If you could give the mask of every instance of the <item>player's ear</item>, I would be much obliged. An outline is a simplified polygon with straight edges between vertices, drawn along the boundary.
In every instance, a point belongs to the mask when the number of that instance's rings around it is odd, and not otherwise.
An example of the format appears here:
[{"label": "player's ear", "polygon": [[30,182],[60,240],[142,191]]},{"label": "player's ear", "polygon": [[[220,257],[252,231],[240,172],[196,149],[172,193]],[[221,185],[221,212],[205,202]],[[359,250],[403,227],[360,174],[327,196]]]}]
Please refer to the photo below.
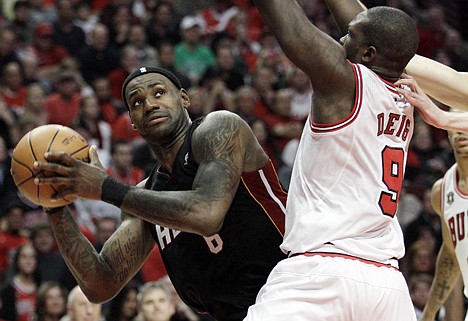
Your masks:
[{"label": "player's ear", "polygon": [[374,46],[370,46],[366,48],[361,59],[364,63],[368,63],[374,60],[377,54],[377,50]]},{"label": "player's ear", "polygon": [[186,90],[182,88],[180,91],[180,97],[182,106],[187,110],[190,105],[190,99],[188,94]]}]

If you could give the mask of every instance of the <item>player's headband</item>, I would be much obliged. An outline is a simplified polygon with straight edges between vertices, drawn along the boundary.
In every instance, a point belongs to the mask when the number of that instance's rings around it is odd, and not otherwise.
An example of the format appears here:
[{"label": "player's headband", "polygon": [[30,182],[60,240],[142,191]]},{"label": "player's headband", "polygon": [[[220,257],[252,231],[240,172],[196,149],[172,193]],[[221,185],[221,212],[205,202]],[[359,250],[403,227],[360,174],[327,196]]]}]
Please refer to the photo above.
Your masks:
[{"label": "player's headband", "polygon": [[149,73],[157,73],[162,75],[169,79],[178,89],[179,89],[183,88],[178,78],[171,72],[165,69],[157,67],[140,67],[140,68],[132,72],[125,80],[122,87],[122,97],[124,102],[127,109],[128,110],[130,110],[126,100],[125,95],[126,88],[129,82],[135,78],[140,76],[141,75]]}]

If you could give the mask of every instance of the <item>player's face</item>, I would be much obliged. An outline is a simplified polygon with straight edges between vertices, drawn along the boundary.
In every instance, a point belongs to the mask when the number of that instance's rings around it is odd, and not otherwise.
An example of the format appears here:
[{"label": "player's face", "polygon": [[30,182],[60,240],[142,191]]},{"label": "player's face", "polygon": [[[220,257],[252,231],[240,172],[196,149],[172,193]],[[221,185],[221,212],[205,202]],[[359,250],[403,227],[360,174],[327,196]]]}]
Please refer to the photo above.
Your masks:
[{"label": "player's face", "polygon": [[457,159],[464,158],[468,158],[468,134],[459,132],[448,131],[448,134],[449,140],[452,146],[454,153],[457,158]]},{"label": "player's face", "polygon": [[133,123],[142,136],[150,142],[159,143],[163,143],[172,138],[183,128],[188,124],[188,117],[185,108],[189,107],[189,101],[188,96],[185,90],[178,90],[172,82],[162,75],[155,73],[148,73],[135,78],[128,84],[126,91],[126,98],[130,111],[129,113]]},{"label": "player's face", "polygon": [[340,39],[340,42],[343,46],[345,48],[346,56],[350,61],[356,63],[360,63],[364,48],[362,44],[363,39],[363,35],[361,29],[362,24],[364,24],[367,19],[367,15],[365,12],[361,12],[351,21],[348,27],[348,33]]}]

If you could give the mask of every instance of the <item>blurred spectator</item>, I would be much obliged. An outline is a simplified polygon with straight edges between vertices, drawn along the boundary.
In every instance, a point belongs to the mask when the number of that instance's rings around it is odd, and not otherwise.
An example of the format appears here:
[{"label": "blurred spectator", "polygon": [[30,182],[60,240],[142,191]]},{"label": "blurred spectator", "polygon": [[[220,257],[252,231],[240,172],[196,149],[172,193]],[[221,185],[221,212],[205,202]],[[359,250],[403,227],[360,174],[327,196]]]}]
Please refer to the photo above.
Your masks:
[{"label": "blurred spectator", "polygon": [[38,267],[37,272],[41,282],[50,281],[54,281],[58,282],[68,290],[72,288],[76,285],[76,281],[67,266],[60,253],[56,249],[56,243],[52,229],[48,221],[36,223],[31,229],[30,239],[37,253]]},{"label": "blurred spectator", "polygon": [[431,202],[431,187],[427,187],[423,192],[422,201],[423,206],[417,217],[409,223],[404,231],[405,243],[405,247],[408,249],[415,241],[421,240],[425,242],[427,246],[437,251],[440,247],[442,243],[442,228],[440,218],[433,208]]},{"label": "blurred spectator", "polygon": [[219,69],[215,68],[216,69],[207,69],[199,81],[199,86],[204,88],[206,92],[204,113],[208,113],[215,110],[228,110],[233,111],[235,106],[234,107],[233,95],[232,91],[227,88]]},{"label": "blurred spectator", "polygon": [[38,67],[39,63],[38,59],[35,54],[31,51],[26,51],[21,55],[21,59],[23,70],[23,83],[26,85],[36,82],[41,82],[47,88],[47,92],[49,91],[50,85],[47,81],[47,79],[40,79],[40,76],[38,74]]},{"label": "blurred spectator", "polygon": [[468,71],[468,43],[462,39],[462,35],[457,29],[449,28],[446,33],[446,38],[445,45],[443,49],[448,56],[451,62],[450,66],[458,71]]},{"label": "blurred spectator", "polygon": [[299,143],[299,138],[293,138],[287,143],[280,153],[280,164],[278,169],[278,173],[279,179],[284,189],[288,191],[289,189],[293,166],[295,161],[296,156]]},{"label": "blurred spectator", "polygon": [[133,147],[131,143],[127,141],[115,141],[112,146],[112,161],[110,166],[106,170],[107,174],[119,181],[129,185],[135,186],[139,183],[145,178],[143,170],[133,165]]},{"label": "blurred spectator", "polygon": [[251,84],[259,98],[258,100],[257,98],[254,114],[257,117],[262,118],[270,113],[270,107],[273,104],[275,95],[275,90],[273,86],[276,82],[276,77],[274,73],[271,69],[264,66],[259,67],[255,68],[251,75]]},{"label": "blurred spectator", "polygon": [[255,112],[256,103],[259,98],[255,90],[249,85],[245,85],[238,88],[234,93],[233,100],[234,100],[235,112],[248,123],[250,123],[256,119]]},{"label": "blurred spectator", "polygon": [[130,27],[132,23],[136,21],[131,12],[130,5],[126,3],[121,3],[113,2],[113,4],[108,12],[109,16],[109,22],[103,21],[108,26],[109,30],[109,40],[110,46],[118,50],[119,50],[128,43]]},{"label": "blurred spectator", "polygon": [[36,273],[37,269],[37,255],[33,246],[29,243],[26,243],[17,248],[15,255],[12,268],[12,278],[8,279],[0,293],[0,299],[3,303],[0,313],[0,318],[10,321],[28,321],[32,319],[35,311],[36,295],[36,291],[39,284],[39,280]]},{"label": "blurred spectator", "polygon": [[195,86],[197,87],[192,87],[188,89],[188,93],[190,98],[190,105],[188,108],[188,112],[191,119],[194,120],[198,118],[206,115],[206,103],[205,98],[207,94],[206,90],[204,87],[200,86]]},{"label": "blurred spectator", "polygon": [[85,43],[88,44],[90,43],[90,35],[95,26],[99,21],[99,16],[92,12],[91,8],[90,3],[84,2],[79,2],[76,6],[76,14],[73,23],[80,28],[81,28],[85,35]]},{"label": "blurred spectator", "polygon": [[96,238],[96,224],[99,219],[103,217],[112,217],[120,222],[121,210],[115,206],[99,200],[93,200],[77,199],[73,203],[76,209],[76,220],[81,230],[87,231],[88,233],[84,233],[91,242],[94,243]]},{"label": "blurred spectator", "polygon": [[287,77],[287,81],[291,91],[291,107],[290,116],[294,119],[298,120],[305,121],[311,111],[312,105],[312,99],[313,91],[310,80],[306,73],[300,69],[294,66],[290,68]]},{"label": "blurred spectator", "polygon": [[301,136],[304,124],[303,120],[299,121],[291,117],[291,91],[288,89],[280,89],[275,94],[274,100],[270,108],[271,112],[263,117],[271,133],[274,144],[279,151],[282,151],[285,146],[291,139],[298,138]]},{"label": "blurred spectator", "polygon": [[45,4],[45,0],[28,0],[28,2],[30,6],[30,16],[32,24],[35,25],[39,23],[46,22],[52,22],[56,20],[56,13],[53,7],[47,6]]},{"label": "blurred spectator", "polygon": [[160,42],[165,41],[170,41],[174,44],[180,42],[181,38],[179,32],[178,21],[175,15],[174,9],[172,1],[160,0],[162,1],[158,1],[152,11],[150,19],[146,23],[145,28],[149,44],[155,47],[159,46]]},{"label": "blurred spectator", "polygon": [[116,297],[111,300],[108,306],[105,310],[105,321],[133,321],[138,314],[137,297],[139,291],[139,287],[136,283],[131,281],[125,285]]},{"label": "blurred spectator", "polygon": [[212,5],[206,7],[201,9],[198,13],[202,18],[204,22],[205,27],[205,31],[207,35],[212,36],[217,33],[221,32],[226,31],[234,16],[239,12],[239,8],[235,6],[233,0],[214,0]]},{"label": "blurred spectator", "polygon": [[4,66],[3,73],[1,76],[0,88],[0,92],[3,100],[10,109],[13,110],[16,115],[20,115],[24,111],[24,107],[26,98],[26,93],[27,89],[23,82],[21,66],[18,62],[9,62]]},{"label": "blurred spectator", "polygon": [[96,229],[94,246],[98,252],[100,252],[105,243],[115,231],[119,225],[119,221],[114,217],[105,216],[107,217],[101,217],[97,219],[96,224]]},{"label": "blurred spectator", "polygon": [[17,202],[11,202],[9,205],[5,206],[5,215],[2,220],[2,227],[0,231],[0,279],[1,283],[4,283],[8,269],[11,267],[15,253],[18,247],[28,242],[29,240],[29,236],[25,227],[25,210],[21,204]]},{"label": "blurred spectator", "polygon": [[189,77],[183,73],[178,71],[174,66],[174,46],[173,42],[169,41],[162,41],[157,45],[159,56],[159,66],[170,71],[174,73],[180,81],[183,88],[187,89],[191,87],[192,85],[191,81]]},{"label": "blurred spectator", "polygon": [[200,79],[207,68],[215,64],[215,57],[211,49],[202,42],[202,38],[204,23],[200,17],[192,16],[185,16],[181,21],[180,26],[182,41],[175,45],[174,58],[174,65],[176,69],[188,76],[193,84],[196,84]]},{"label": "blurred spectator", "polygon": [[81,48],[77,58],[82,76],[88,84],[91,84],[94,79],[101,76],[106,75],[117,66],[119,65],[119,61],[118,52],[109,46],[109,31],[107,26],[102,23],[95,24],[95,26],[91,34],[90,40],[91,42]]},{"label": "blurred spectator", "polygon": [[438,49],[442,49],[444,47],[446,39],[447,26],[443,9],[437,5],[433,5],[428,8],[426,13],[424,17],[418,21],[418,29],[420,41],[417,53],[425,57],[434,58],[435,53]]},{"label": "blurred spectator", "polygon": [[175,307],[175,314],[172,316],[171,321],[215,321],[211,316],[202,314],[198,314],[192,310],[189,306],[184,303],[176,291],[169,277],[170,276],[165,276],[155,283],[157,286],[162,285],[167,292],[171,294],[171,299]]},{"label": "blurred spectator", "polygon": [[122,47],[119,53],[119,65],[115,66],[113,70],[109,72],[108,77],[110,81],[111,85],[111,92],[112,96],[116,99],[122,100],[122,87],[125,80],[130,73],[137,69],[142,65],[138,54],[138,50],[135,46],[131,45],[126,45]]},{"label": "blurred spectator", "polygon": [[36,321],[58,321],[66,314],[66,309],[67,291],[60,283],[52,281],[48,281],[46,282],[42,282],[37,291],[36,298],[35,316],[33,320]]},{"label": "blurred spectator", "polygon": [[128,44],[132,45],[136,48],[139,61],[142,66],[146,66],[157,67],[159,63],[158,53],[154,46],[148,45],[147,39],[146,32],[143,25],[139,23],[135,23],[130,26]]},{"label": "blurred spectator", "polygon": [[141,136],[138,131],[134,128],[128,112],[123,112],[117,119],[112,127],[113,131],[113,140],[116,141],[120,140],[124,141],[128,141],[137,143],[143,140]]},{"label": "blurred spectator", "polygon": [[10,171],[11,165],[11,159],[4,139],[0,135],[0,231],[2,226],[1,222],[3,221],[12,200],[16,198],[16,195],[18,191]]},{"label": "blurred spectator", "polygon": [[418,215],[422,212],[423,208],[423,204],[420,198],[412,191],[408,190],[409,185],[407,181],[403,181],[403,184],[398,202],[398,206],[397,213],[398,221],[403,231],[405,231],[408,225],[416,219]]},{"label": "blurred spectator", "polygon": [[36,57],[38,70],[37,71],[37,76],[41,79],[50,83],[52,83],[60,67],[60,63],[69,56],[69,54],[66,48],[60,45],[56,44],[54,40],[53,41],[54,30],[51,24],[46,22],[44,22],[35,26],[34,31],[34,39],[32,43],[32,51]]},{"label": "blurred spectator", "polygon": [[82,96],[80,102],[80,108],[77,117],[73,123],[74,128],[78,127],[84,129],[87,133],[87,141],[89,145],[96,145],[98,149],[97,150],[101,164],[105,167],[109,166],[111,159],[112,137],[112,130],[110,124],[101,119],[101,110],[96,95],[90,95],[88,96]]},{"label": "blurred spectator", "polygon": [[428,245],[422,240],[418,240],[413,243],[409,246],[406,254],[401,261],[400,268],[406,279],[410,280],[412,276],[420,273],[424,273],[433,276],[435,271],[436,254],[433,247]]},{"label": "blurred spectator", "polygon": [[[32,83],[27,87],[26,98],[24,105],[24,111],[19,118],[18,122],[22,122],[22,120],[32,120],[34,124],[34,127],[45,125],[49,123],[49,118],[48,114],[45,109],[46,93],[44,87],[39,83]],[[22,132],[22,135],[26,134],[26,132]]]},{"label": "blurred spectator", "polygon": [[225,87],[232,91],[234,91],[241,86],[245,84],[244,76],[239,68],[235,63],[235,58],[231,46],[221,46],[216,49],[216,64],[207,68],[204,74],[211,73],[216,73],[224,83]]},{"label": "blurred spectator", "polygon": [[79,286],[77,284],[70,292],[68,296],[67,305],[67,314],[60,320],[67,321],[101,321],[102,317],[102,304],[97,304],[91,303],[84,294]]},{"label": "blurred spectator", "polygon": [[17,121],[16,116],[13,111],[9,108],[0,95],[0,136],[1,144],[5,145],[7,151],[13,148],[19,140],[21,138],[21,134],[17,126]]},{"label": "blurred spectator", "polygon": [[71,128],[78,114],[80,109],[81,96],[78,85],[77,79],[75,74],[70,72],[61,72],[55,84],[56,91],[49,95],[46,100],[46,110],[49,116],[49,123],[54,124],[60,124]]},{"label": "blurred spectator", "polygon": [[255,136],[260,144],[266,152],[276,169],[280,168],[279,167],[279,152],[275,144],[273,143],[271,134],[269,129],[267,125],[264,120],[260,118],[257,118],[252,120],[249,124]]},{"label": "blurred spectator", "polygon": [[0,28],[0,74],[2,74],[5,65],[10,62],[15,62],[20,63],[21,61],[19,56],[16,51],[17,45],[17,38],[15,33],[12,29],[5,27]]},{"label": "blurred spectator", "polygon": [[30,17],[29,2],[26,0],[16,0],[13,6],[13,17],[11,21],[7,22],[5,26],[9,28],[14,31],[17,36],[18,42],[23,44],[18,46],[23,47],[25,43],[30,43],[32,39],[32,23]]},{"label": "blurred spectator", "polygon": [[410,295],[415,309],[416,317],[419,319],[426,304],[428,299],[431,286],[433,278],[431,275],[423,273],[418,273],[411,276],[408,282]]},{"label": "blurred spectator", "polygon": [[166,289],[162,283],[154,282],[145,283],[140,290],[137,298],[139,315],[139,320],[144,321],[171,321],[172,316],[175,314],[175,305],[170,292]]},{"label": "blurred spectator", "polygon": [[54,29],[53,39],[55,44],[62,46],[67,49],[68,53],[73,57],[77,57],[80,49],[85,45],[86,39],[84,31],[73,22],[77,15],[74,3],[70,0],[55,0],[55,8],[57,15],[57,19],[53,25]]},{"label": "blurred spectator", "polygon": [[92,88],[98,100],[99,105],[102,118],[107,122],[113,127],[119,115],[127,111],[121,99],[114,98],[111,94],[111,85],[110,81],[108,77],[103,76],[95,79],[92,83]]}]

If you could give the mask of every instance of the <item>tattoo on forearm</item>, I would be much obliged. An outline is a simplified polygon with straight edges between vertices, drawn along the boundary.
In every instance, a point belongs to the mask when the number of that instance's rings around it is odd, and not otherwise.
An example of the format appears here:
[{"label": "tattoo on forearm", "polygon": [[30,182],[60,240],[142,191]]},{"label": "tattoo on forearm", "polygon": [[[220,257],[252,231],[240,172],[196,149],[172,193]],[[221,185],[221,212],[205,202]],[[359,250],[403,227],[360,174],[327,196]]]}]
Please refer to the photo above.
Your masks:
[{"label": "tattoo on forearm", "polygon": [[458,264],[450,257],[445,255],[439,258],[439,262],[437,270],[437,281],[434,288],[437,299],[443,302],[449,293],[453,278],[456,277],[456,268],[455,264]]},{"label": "tattoo on forearm", "polygon": [[138,243],[138,238],[141,238],[141,235],[132,235],[131,231],[127,230],[123,235],[118,238],[116,242],[110,244],[109,252],[114,254],[109,258],[111,266],[117,267],[114,273],[113,278],[118,282],[124,281],[135,267],[135,266],[140,260],[143,254],[143,249],[139,248]]}]

